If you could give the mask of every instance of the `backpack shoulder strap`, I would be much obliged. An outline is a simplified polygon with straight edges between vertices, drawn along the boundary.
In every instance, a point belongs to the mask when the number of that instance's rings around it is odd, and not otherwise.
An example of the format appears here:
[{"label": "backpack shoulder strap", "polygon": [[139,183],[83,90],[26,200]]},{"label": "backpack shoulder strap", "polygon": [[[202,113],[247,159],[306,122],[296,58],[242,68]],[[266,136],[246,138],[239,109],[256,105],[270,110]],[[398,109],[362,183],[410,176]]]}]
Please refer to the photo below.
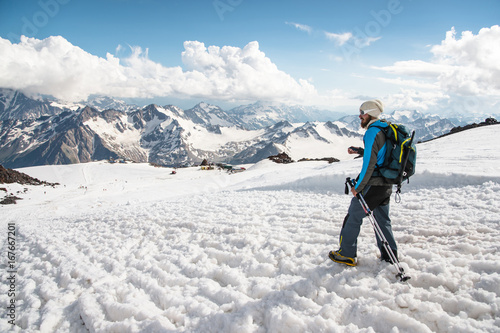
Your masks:
[{"label": "backpack shoulder strap", "polygon": [[371,125],[374,127],[381,129],[386,134],[386,138],[389,138],[391,141],[396,142],[398,141],[398,125],[386,121],[386,124],[387,122],[388,126],[384,127],[377,125]]}]

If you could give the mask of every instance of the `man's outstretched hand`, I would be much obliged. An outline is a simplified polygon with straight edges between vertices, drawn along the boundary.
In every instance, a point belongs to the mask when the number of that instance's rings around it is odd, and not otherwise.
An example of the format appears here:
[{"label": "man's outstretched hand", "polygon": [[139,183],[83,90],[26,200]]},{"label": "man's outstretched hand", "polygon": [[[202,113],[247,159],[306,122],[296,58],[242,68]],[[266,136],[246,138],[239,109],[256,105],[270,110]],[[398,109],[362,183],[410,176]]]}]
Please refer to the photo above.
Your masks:
[{"label": "man's outstretched hand", "polygon": [[352,146],[348,148],[348,153],[351,154],[361,154],[362,150],[362,148],[360,147],[356,147]]}]

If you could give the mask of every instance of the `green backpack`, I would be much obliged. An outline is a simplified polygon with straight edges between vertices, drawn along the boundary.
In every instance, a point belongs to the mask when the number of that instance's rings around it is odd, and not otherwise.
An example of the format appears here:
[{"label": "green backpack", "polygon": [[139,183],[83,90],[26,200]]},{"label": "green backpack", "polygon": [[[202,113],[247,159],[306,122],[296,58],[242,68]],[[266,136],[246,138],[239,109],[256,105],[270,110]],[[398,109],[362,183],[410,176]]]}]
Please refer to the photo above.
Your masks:
[{"label": "green backpack", "polygon": [[386,181],[388,184],[396,184],[398,187],[397,193],[400,193],[402,182],[409,179],[415,172],[416,156],[416,148],[413,142],[415,131],[410,132],[404,125],[387,123],[390,126],[384,127],[375,126],[379,128],[386,134],[386,141],[387,147],[385,159],[383,165],[375,169],[377,170]]}]

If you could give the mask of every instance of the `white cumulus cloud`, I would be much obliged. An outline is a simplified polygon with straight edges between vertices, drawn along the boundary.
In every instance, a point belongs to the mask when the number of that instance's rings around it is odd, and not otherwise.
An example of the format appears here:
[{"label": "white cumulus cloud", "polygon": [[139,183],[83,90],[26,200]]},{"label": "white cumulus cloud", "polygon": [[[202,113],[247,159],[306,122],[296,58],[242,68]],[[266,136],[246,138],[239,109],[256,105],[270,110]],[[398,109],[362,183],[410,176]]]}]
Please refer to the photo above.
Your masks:
[{"label": "white cumulus cloud", "polygon": [[434,45],[430,50],[433,56],[431,61],[414,60],[397,62],[390,66],[377,68],[390,73],[416,77],[437,83],[442,90],[448,93],[464,96],[476,95],[481,96],[493,96],[500,97],[500,48],[500,26],[496,25],[489,28],[483,28],[475,35],[469,31],[463,31],[459,39],[454,28],[446,33],[446,38],[438,45]]},{"label": "white cumulus cloud", "polygon": [[131,47],[132,54],[125,58],[120,58],[108,53],[105,58],[95,56],[73,45],[61,36],[54,36],[41,40],[22,36],[19,43],[14,44],[7,40],[0,38],[0,87],[11,88],[34,94],[47,94],[68,101],[78,101],[86,99],[91,94],[107,95],[124,98],[151,98],[155,97],[204,98],[227,100],[265,100],[297,103],[304,100],[317,97],[316,88],[306,80],[296,79],[281,70],[260,50],[258,42],[251,42],[242,48],[230,46],[207,46],[197,41],[185,41],[184,46],[185,50],[182,54],[183,67],[167,67],[148,58],[148,49],[144,50],[139,47]]},{"label": "white cumulus cloud", "polygon": [[18,44],[12,44],[7,40],[0,38],[0,86],[22,90],[31,93],[50,94],[56,97],[63,97],[69,100],[76,100],[86,97],[111,83],[127,81],[123,71],[119,64],[119,60],[108,54],[106,59],[92,55],[79,48],[74,46],[62,37],[51,37],[44,40],[39,40],[32,38],[27,38],[23,36]]},{"label": "white cumulus cloud", "polygon": [[252,42],[241,48],[227,46],[221,47],[211,46],[207,48],[203,43],[195,41],[184,42],[185,50],[182,54],[182,60],[187,70],[193,73],[199,73],[206,81],[205,85],[213,95],[236,97],[246,100],[258,99],[271,100],[277,98],[287,100],[301,99],[311,97],[315,92],[314,87],[305,80],[296,80],[286,73],[279,70],[275,64],[260,50],[258,42]]}]

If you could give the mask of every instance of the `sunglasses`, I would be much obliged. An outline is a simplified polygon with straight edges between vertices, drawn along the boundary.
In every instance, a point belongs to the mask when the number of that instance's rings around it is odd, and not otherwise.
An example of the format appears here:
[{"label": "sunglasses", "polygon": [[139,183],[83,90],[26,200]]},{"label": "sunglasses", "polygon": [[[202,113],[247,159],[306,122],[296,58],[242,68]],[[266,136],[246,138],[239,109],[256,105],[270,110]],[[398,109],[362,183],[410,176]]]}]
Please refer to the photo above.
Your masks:
[{"label": "sunglasses", "polygon": [[369,109],[367,110],[359,110],[361,116],[362,115],[363,115],[367,113],[372,111],[376,111],[378,109]]}]

